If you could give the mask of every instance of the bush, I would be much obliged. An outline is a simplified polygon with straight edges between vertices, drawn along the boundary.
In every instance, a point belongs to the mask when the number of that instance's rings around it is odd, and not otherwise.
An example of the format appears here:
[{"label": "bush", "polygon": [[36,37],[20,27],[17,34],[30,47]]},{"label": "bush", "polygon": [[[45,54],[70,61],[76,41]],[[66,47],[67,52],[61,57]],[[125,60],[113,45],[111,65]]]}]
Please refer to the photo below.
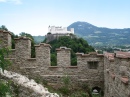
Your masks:
[{"label": "bush", "polygon": [[12,93],[11,88],[9,83],[3,80],[0,80],[0,97],[7,97],[5,96],[10,95],[11,97]]},{"label": "bush", "polygon": [[71,96],[70,94],[70,97],[89,97],[89,94],[88,96],[87,92],[80,91],[75,93],[74,92]]},{"label": "bush", "polygon": [[70,84],[70,77],[67,75],[66,75],[62,77],[63,86],[58,90],[64,95],[69,95],[71,91],[70,90],[69,86]]},{"label": "bush", "polygon": [[10,61],[5,59],[5,56],[8,56],[9,50],[8,48],[1,48],[0,51],[0,67],[4,73],[5,68],[9,65],[11,64]]},{"label": "bush", "polygon": [[64,95],[69,95],[70,93],[70,91],[68,87],[64,86],[60,88],[59,91]]},{"label": "bush", "polygon": [[[9,52],[9,49],[7,48],[0,48],[0,67],[2,70],[4,74],[4,72],[5,68],[9,65],[11,64],[10,61],[5,59],[5,56],[7,56]],[[10,95],[10,97],[12,93],[11,88],[9,83],[3,80],[0,80],[0,97],[7,97],[5,96]]]},{"label": "bush", "polygon": [[[51,65],[55,66],[57,64],[56,61],[56,51],[55,53],[56,48],[59,48],[60,46],[64,46],[68,48],[71,48],[71,65],[73,66],[77,65],[77,61],[76,54],[74,53],[81,52],[86,53],[95,51],[93,47],[89,45],[88,45],[87,41],[81,38],[72,38],[68,36],[63,36],[59,37],[59,38],[54,40],[48,43],[52,46],[51,53],[51,63],[52,61]],[[46,37],[45,40],[42,42],[46,42]]]}]

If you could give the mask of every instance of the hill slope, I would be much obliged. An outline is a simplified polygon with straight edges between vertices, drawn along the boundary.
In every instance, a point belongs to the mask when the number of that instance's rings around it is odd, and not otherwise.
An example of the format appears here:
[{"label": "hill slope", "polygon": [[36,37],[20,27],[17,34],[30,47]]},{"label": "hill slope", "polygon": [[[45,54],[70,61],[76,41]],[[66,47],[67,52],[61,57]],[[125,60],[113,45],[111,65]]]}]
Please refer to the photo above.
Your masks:
[{"label": "hill slope", "polygon": [[33,36],[35,43],[39,43],[43,41],[45,38],[45,36]]},{"label": "hill slope", "polygon": [[86,53],[95,51],[94,50],[94,48],[89,45],[88,45],[87,41],[83,40],[85,39],[79,38],[72,38],[68,36],[63,36],[59,37],[59,39],[54,40],[48,43],[52,46],[51,53],[51,62],[53,63],[51,63],[53,66],[56,65],[56,51],[55,53],[56,48],[58,48],[62,46],[66,46],[67,48],[71,48],[71,65],[76,65],[76,61],[77,63],[76,58],[76,54],[77,52],[81,52]]},{"label": "hill slope", "polygon": [[106,46],[111,45],[111,46],[114,45],[129,45],[130,43],[130,28],[120,29],[113,29],[102,27],[97,27],[93,25],[86,22],[75,22],[68,26],[68,29],[73,28],[75,29],[75,34],[78,35],[78,36],[83,38],[88,41],[89,44],[94,46],[97,45],[108,45]]}]

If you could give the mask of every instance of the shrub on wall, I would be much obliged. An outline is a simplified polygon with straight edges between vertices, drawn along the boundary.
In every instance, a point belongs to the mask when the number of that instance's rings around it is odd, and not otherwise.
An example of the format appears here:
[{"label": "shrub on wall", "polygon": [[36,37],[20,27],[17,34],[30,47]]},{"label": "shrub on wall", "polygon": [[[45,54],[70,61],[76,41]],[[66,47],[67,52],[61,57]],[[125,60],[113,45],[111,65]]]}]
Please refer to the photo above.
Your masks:
[{"label": "shrub on wall", "polygon": [[10,97],[11,97],[12,93],[12,91],[9,83],[3,80],[0,80],[0,97],[7,97],[7,95]]},{"label": "shrub on wall", "polygon": [[61,93],[65,95],[69,95],[71,91],[69,87],[70,85],[70,81],[71,83],[70,77],[68,75],[64,75],[62,78],[63,86],[59,89]]},{"label": "shrub on wall", "polygon": [[9,50],[9,48],[1,48],[0,51],[0,67],[4,73],[5,68],[9,65],[11,64],[9,60],[5,59],[5,56],[8,56]]},{"label": "shrub on wall", "polygon": [[[0,51],[0,69],[1,67],[3,74],[5,69],[10,63],[10,61],[5,59],[5,56],[7,56],[9,52],[9,49],[7,48],[1,48]],[[12,92],[10,86],[10,84],[9,83],[5,81],[0,79],[0,97],[7,97],[7,95],[10,95],[11,97]],[[0,72],[1,72],[1,71],[0,70]]]}]

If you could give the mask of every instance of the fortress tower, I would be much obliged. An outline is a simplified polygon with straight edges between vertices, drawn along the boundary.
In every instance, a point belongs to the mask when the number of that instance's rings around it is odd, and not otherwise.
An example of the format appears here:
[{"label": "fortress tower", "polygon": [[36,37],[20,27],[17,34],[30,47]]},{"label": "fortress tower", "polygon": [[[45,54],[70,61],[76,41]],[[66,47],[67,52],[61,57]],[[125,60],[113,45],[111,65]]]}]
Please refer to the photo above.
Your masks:
[{"label": "fortress tower", "polygon": [[69,32],[69,30],[67,30],[67,27],[57,26],[49,26],[48,28],[48,32],[53,34],[58,33],[62,33],[62,34],[66,33],[70,33],[74,34],[74,28],[71,28]]},{"label": "fortress tower", "polygon": [[58,27],[54,26],[49,26],[48,28],[48,32],[46,36],[45,35],[46,39],[46,43],[50,43],[49,42],[59,38],[59,37],[64,36],[70,36],[71,38],[76,37],[74,34],[74,28],[71,28],[69,32],[69,30],[67,30],[67,27],[63,27],[59,26],[61,27],[57,26]]}]

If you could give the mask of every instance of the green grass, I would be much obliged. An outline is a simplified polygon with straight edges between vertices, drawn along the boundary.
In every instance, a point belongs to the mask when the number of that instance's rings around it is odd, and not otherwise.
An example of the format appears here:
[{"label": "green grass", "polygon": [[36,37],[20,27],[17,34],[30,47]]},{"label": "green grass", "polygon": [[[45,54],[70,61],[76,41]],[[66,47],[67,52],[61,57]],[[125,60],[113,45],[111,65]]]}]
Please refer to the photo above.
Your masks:
[{"label": "green grass", "polygon": [[102,97],[98,94],[92,94],[92,97]]}]

